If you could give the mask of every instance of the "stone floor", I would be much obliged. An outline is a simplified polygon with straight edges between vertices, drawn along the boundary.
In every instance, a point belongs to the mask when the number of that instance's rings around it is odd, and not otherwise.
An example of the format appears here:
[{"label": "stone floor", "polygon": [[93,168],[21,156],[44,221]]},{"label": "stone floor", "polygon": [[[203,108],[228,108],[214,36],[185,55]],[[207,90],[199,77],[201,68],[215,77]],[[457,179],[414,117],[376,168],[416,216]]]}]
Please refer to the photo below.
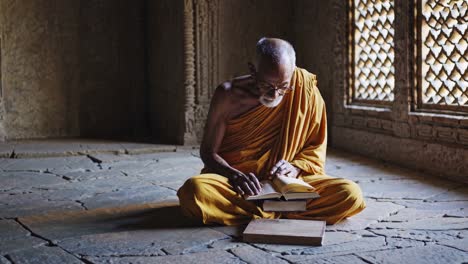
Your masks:
[{"label": "stone floor", "polygon": [[355,155],[331,149],[328,154],[327,165],[328,174],[351,179],[359,183],[366,197],[368,207],[364,212],[339,224],[327,227],[323,246],[319,247],[242,243],[240,234],[245,227],[195,226],[181,216],[175,192],[187,178],[196,174],[203,167],[196,148],[125,143],[58,143],[0,145],[4,158],[0,160],[0,263],[233,263],[464,263],[468,263],[468,188],[466,184],[439,179]]}]

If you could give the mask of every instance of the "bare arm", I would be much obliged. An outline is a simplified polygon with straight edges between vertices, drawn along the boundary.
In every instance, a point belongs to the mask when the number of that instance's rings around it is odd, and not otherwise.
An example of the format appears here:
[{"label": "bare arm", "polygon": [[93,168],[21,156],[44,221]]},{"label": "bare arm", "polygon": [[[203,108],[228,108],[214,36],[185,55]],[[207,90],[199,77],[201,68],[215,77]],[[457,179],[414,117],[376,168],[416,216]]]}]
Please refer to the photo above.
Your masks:
[{"label": "bare arm", "polygon": [[219,85],[216,89],[211,102],[200,150],[200,156],[205,165],[216,173],[224,176],[228,178],[234,189],[237,193],[252,195],[257,194],[261,191],[261,186],[256,176],[252,173],[245,174],[229,165],[218,153],[220,146],[226,130],[226,122],[227,122],[230,104],[229,95],[225,85]]},{"label": "bare arm", "polygon": [[237,172],[237,170],[230,166],[222,157],[217,154],[225,133],[227,118],[227,111],[229,102],[228,97],[228,92],[223,85],[219,85],[216,89],[212,98],[205,127],[202,141],[200,149],[200,156],[206,167],[223,176],[229,177]]}]

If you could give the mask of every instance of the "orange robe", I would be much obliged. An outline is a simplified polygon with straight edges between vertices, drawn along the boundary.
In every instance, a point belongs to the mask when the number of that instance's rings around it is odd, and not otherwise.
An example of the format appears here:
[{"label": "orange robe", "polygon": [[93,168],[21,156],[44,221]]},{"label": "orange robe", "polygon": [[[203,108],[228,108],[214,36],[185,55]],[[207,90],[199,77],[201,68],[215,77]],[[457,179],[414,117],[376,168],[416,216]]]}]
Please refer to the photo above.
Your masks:
[{"label": "orange robe", "polygon": [[325,103],[317,87],[316,76],[302,69],[296,67],[291,82],[296,89],[285,95],[278,107],[270,108],[260,105],[241,115],[228,121],[225,134],[218,154],[233,167],[245,173],[252,172],[260,179],[266,178],[268,172],[279,160],[284,159],[302,170],[301,176],[303,180],[309,183],[316,188],[321,197],[308,202],[306,212],[292,213],[265,212],[256,203],[245,200],[235,192],[226,177],[215,173],[206,167],[202,169],[201,174],[188,179],[177,192],[183,212],[187,215],[200,220],[205,224],[216,223],[230,225],[247,223],[254,218],[276,218],[315,219],[326,220],[330,225],[361,211],[365,208],[365,203],[359,186],[352,181],[340,178],[334,178],[325,174],[324,167],[326,154],[327,136],[327,124]]}]

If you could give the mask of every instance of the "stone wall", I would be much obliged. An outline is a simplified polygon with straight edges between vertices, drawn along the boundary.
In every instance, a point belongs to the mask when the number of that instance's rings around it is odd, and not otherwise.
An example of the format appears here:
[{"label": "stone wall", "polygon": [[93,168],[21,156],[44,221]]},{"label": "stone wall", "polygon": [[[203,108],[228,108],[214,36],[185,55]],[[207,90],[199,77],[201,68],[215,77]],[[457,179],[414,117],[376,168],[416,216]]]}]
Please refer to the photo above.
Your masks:
[{"label": "stone wall", "polygon": [[144,1],[105,0],[97,1],[48,0],[40,1],[23,0],[19,1],[7,0],[0,0],[2,94],[0,104],[0,135],[5,140],[31,138],[83,136],[110,137],[143,135],[146,133],[147,117],[145,113],[146,105],[145,99],[143,21]]},{"label": "stone wall", "polygon": [[[188,61],[186,80],[190,80],[186,90],[186,107],[184,144],[198,144],[201,140],[212,93],[218,84],[235,76],[248,73],[247,62],[255,60],[255,45],[259,38],[266,36],[283,38],[289,40],[294,44],[294,28],[292,24],[293,19],[292,15],[293,9],[292,2],[280,0],[237,1],[223,0],[211,1],[205,0],[198,1],[186,1],[190,6],[186,14],[186,22],[188,36],[193,37],[186,49],[193,51],[193,65]],[[193,20],[189,21],[187,14],[191,15]]]}]

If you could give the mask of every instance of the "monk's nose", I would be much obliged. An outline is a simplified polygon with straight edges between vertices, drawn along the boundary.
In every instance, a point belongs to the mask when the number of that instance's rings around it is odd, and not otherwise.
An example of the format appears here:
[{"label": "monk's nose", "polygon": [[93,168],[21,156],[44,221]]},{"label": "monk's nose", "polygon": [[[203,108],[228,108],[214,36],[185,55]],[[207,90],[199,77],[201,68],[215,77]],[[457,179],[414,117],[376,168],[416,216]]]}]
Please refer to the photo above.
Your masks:
[{"label": "monk's nose", "polygon": [[277,99],[276,98],[278,95],[276,90],[272,89],[266,94],[271,98],[273,99]]}]

